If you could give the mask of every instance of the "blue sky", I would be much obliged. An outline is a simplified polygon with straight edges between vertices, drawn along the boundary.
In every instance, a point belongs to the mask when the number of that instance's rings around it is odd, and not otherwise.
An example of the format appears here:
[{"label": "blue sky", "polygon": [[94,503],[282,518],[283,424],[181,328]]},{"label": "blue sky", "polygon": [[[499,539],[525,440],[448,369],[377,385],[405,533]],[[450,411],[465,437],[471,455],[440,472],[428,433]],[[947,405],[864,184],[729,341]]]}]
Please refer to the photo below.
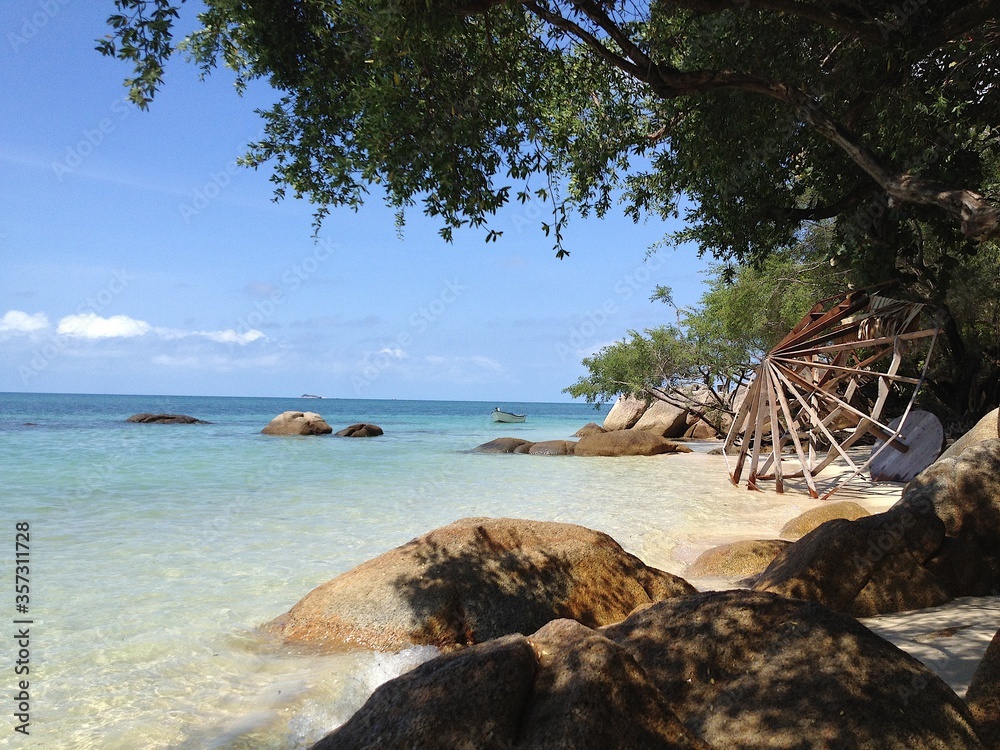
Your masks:
[{"label": "blue sky", "polygon": [[0,391],[285,396],[313,393],[329,397],[560,401],[569,398],[560,391],[584,373],[580,359],[634,329],[670,322],[672,310],[647,298],[658,283],[672,287],[678,305],[693,305],[701,295],[706,264],[693,249],[662,250],[647,262],[646,250],[672,228],[656,220],[637,226],[619,214],[604,220],[574,218],[566,243],[572,255],[560,262],[539,227],[544,206],[519,204],[495,218],[503,238],[487,245],[480,232],[459,232],[451,245],[439,239],[435,222],[411,212],[401,240],[378,196],[359,212],[333,211],[315,242],[310,204],[290,198],[275,204],[268,171],[237,168],[235,160],[261,129],[255,110],[274,96],[261,84],[240,98],[224,70],[201,82],[195,69],[179,59],[168,68],[166,85],[146,113],[124,102],[126,66],[93,51],[114,3],[71,0],[5,2],[0,11],[0,86],[4,104],[0,156]]}]

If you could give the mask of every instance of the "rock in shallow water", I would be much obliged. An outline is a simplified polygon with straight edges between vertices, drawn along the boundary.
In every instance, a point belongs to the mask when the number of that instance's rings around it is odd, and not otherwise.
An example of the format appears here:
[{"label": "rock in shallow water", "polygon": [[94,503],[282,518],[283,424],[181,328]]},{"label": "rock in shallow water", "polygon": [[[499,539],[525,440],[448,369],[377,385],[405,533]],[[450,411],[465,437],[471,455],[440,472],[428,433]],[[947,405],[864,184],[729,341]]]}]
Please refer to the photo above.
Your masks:
[{"label": "rock in shallow water", "polygon": [[384,432],[381,427],[373,424],[363,423],[355,423],[335,433],[337,437],[355,437],[357,438],[382,436]]},{"label": "rock in shallow water", "polygon": [[381,650],[396,650],[413,645],[427,644],[445,648],[478,643],[512,633],[532,633],[551,619],[571,618],[592,626],[620,621],[637,606],[695,590],[680,578],[644,565],[640,560],[624,551],[610,536],[577,525],[512,519],[470,518],[442,527],[354,568],[313,590],[287,613],[263,627],[288,641],[335,645],[351,643]]},{"label": "rock in shallow water", "polygon": [[126,421],[133,423],[158,424],[210,424],[210,423],[191,416],[180,414],[156,413],[139,413],[128,417]]},{"label": "rock in shallow water", "polygon": [[670,453],[692,453],[690,448],[666,439],[652,432],[635,429],[595,434],[583,437],[576,443],[575,456],[649,456]]},{"label": "rock in shallow water", "polygon": [[279,436],[306,436],[328,434],[333,432],[332,428],[318,414],[311,412],[286,411],[276,417],[262,430],[263,434]]}]

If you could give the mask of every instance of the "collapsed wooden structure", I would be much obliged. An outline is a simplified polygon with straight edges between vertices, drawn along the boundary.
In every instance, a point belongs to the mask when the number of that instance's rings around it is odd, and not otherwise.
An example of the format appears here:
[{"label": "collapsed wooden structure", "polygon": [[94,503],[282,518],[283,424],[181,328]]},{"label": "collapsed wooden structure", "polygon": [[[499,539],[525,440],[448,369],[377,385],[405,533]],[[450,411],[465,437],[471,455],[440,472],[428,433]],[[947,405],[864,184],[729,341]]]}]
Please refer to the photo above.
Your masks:
[{"label": "collapsed wooden structure", "polygon": [[[785,478],[804,477],[810,496],[821,497],[815,476],[840,456],[853,473],[823,489],[825,498],[865,471],[884,449],[906,452],[909,447],[900,436],[926,372],[939,329],[919,329],[922,305],[890,299],[872,289],[822,300],[763,358],[736,414],[723,451],[733,484],[739,484],[746,466],[748,489],[758,489],[758,481],[774,480],[776,492],[783,493]],[[884,423],[882,413],[893,385],[913,386],[912,394],[900,419]],[[907,377],[897,374],[904,357],[916,341],[930,340],[920,378]],[[882,442],[860,466],[848,453],[848,449],[869,433]],[[860,404],[859,389],[877,380],[877,395],[870,407]],[[786,473],[781,456],[791,442],[800,469]],[[849,434],[834,435],[843,424],[857,424]],[[742,437],[734,467],[729,464],[729,455]]]}]

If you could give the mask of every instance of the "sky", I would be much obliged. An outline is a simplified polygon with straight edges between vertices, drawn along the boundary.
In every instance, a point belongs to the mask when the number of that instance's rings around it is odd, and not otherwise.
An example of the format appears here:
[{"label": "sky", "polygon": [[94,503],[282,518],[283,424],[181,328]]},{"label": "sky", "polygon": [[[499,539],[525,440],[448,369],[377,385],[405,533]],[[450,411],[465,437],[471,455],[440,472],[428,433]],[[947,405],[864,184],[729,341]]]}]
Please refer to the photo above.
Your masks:
[{"label": "sky", "polygon": [[664,249],[647,258],[649,248],[680,223],[633,223],[618,211],[604,220],[574,217],[565,240],[571,256],[560,261],[540,228],[546,207],[537,203],[510,207],[492,221],[504,237],[486,244],[483,231],[460,231],[449,245],[438,236],[439,224],[413,210],[401,235],[377,193],[360,211],[334,210],[314,237],[312,205],[290,198],[275,203],[267,166],[255,171],[235,165],[246,144],[262,132],[256,108],[268,105],[276,96],[263,82],[238,96],[225,69],[199,81],[197,70],[179,57],[168,66],[165,85],[145,113],[126,102],[122,79],[131,72],[125,63],[100,56],[93,48],[115,6],[110,0],[17,0],[0,5],[0,366],[0,391],[177,395],[289,396],[507,401],[567,401],[562,390],[587,372],[580,360],[634,330],[676,321],[674,310],[648,300],[656,285],[669,285],[679,306],[695,305],[703,292],[707,259],[699,259],[695,248]]}]

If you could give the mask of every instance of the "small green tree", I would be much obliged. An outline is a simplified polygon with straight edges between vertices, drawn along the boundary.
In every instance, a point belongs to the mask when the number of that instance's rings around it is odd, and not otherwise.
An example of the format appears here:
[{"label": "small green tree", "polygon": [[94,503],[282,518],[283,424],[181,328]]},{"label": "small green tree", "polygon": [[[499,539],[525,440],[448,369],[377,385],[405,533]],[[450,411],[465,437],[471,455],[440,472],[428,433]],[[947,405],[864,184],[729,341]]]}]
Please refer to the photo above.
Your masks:
[{"label": "small green tree", "polygon": [[[847,283],[846,273],[832,268],[824,256],[828,251],[821,226],[793,248],[771,255],[759,264],[734,270],[718,265],[711,267],[712,278],[697,310],[679,310],[680,326],[668,325],[639,332],[630,330],[625,338],[582,360],[589,373],[563,391],[592,403],[603,403],[623,395],[662,400],[690,411],[720,432],[726,430],[740,386],[745,385],[757,362],[820,299],[843,291]],[[651,299],[672,304],[670,289],[660,286]]]}]

